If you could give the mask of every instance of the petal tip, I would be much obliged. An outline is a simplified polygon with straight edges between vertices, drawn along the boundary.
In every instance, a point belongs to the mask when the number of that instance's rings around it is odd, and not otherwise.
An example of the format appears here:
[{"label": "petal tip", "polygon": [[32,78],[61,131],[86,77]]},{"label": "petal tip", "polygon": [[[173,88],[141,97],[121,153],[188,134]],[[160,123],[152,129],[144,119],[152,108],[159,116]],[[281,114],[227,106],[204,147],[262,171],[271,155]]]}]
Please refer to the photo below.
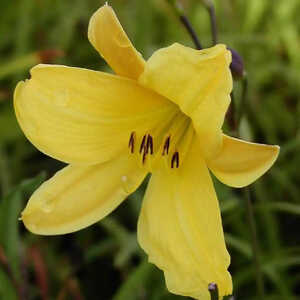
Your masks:
[{"label": "petal tip", "polygon": [[278,157],[281,148],[277,145],[273,145],[259,144],[245,141],[235,138],[223,135],[223,144],[222,151],[214,158],[208,162],[210,169],[220,181],[232,187],[241,188],[247,186],[255,181],[269,170],[275,162]]},{"label": "petal tip", "polygon": [[91,44],[106,61],[117,74],[127,77],[135,79],[142,73],[145,63],[139,52],[134,48],[130,40],[121,25],[112,7],[107,4],[105,4],[96,11],[91,17],[88,28],[88,38]]},{"label": "petal tip", "polygon": [[273,154],[273,157],[271,159],[271,163],[270,167],[274,164],[278,157],[280,153],[280,146],[278,145],[273,145],[271,146],[270,146],[272,150]]},{"label": "petal tip", "polygon": [[39,205],[43,205],[41,203],[37,204],[33,204],[31,199],[30,199],[27,205],[21,214],[20,218],[24,225],[27,230],[34,234],[41,235],[55,235],[68,233],[61,229],[59,226],[55,227],[47,226],[47,224],[43,225],[43,220],[47,219],[46,213],[45,210]]},{"label": "petal tip", "polygon": [[20,220],[22,221],[26,229],[32,233],[36,234],[40,234],[37,229],[36,225],[32,222],[31,218],[31,214],[29,210],[28,212],[28,206],[26,206],[26,207],[21,214]]},{"label": "petal tip", "polygon": [[96,34],[95,29],[101,25],[101,22],[106,23],[104,22],[109,22],[109,18],[113,17],[115,20],[116,18],[114,11],[110,5],[109,6],[107,2],[97,10],[94,13],[90,19],[88,27],[88,38],[93,46],[96,42]]}]

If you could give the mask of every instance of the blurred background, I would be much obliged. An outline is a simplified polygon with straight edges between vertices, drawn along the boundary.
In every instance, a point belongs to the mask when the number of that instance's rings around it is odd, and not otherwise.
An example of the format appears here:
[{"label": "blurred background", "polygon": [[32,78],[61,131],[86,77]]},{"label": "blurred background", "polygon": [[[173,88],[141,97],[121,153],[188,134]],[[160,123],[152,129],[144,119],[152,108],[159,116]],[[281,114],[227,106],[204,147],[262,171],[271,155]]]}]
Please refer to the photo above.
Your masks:
[{"label": "blurred background", "polygon": [[[97,224],[73,234],[51,237],[36,236],[26,231],[18,218],[32,192],[46,179],[62,168],[63,164],[40,153],[25,138],[15,120],[12,101],[14,89],[18,81],[29,77],[29,69],[39,63],[55,63],[111,72],[89,43],[87,37],[87,27],[90,16],[105,1],[93,0],[0,0],[0,299],[60,299],[147,300],[188,299],[170,294],[166,290],[162,272],[149,263],[136,241],[136,223],[147,181],[112,214]],[[266,295],[265,300],[287,300],[300,299],[300,132],[300,21],[299,17],[300,1],[238,0],[215,0],[219,40],[237,50],[244,60],[248,81],[248,93],[242,105],[243,115],[240,127],[240,135],[245,139],[257,142],[281,145],[280,157],[272,169],[264,176],[251,186],[251,195],[254,206]],[[172,9],[165,0],[112,0],[108,3],[113,6],[121,22],[137,49],[147,58],[157,49],[177,42],[193,47],[190,37]],[[255,271],[251,248],[251,234],[246,218],[246,205],[243,192],[226,187],[215,181],[221,206],[226,240],[232,259],[230,270],[233,277],[235,300],[257,299],[257,291],[255,287]],[[209,14],[201,0],[181,1],[185,12],[205,47],[212,46]],[[239,80],[234,87],[236,106],[241,98],[243,83]],[[224,128],[226,132],[234,134],[229,116]]]}]

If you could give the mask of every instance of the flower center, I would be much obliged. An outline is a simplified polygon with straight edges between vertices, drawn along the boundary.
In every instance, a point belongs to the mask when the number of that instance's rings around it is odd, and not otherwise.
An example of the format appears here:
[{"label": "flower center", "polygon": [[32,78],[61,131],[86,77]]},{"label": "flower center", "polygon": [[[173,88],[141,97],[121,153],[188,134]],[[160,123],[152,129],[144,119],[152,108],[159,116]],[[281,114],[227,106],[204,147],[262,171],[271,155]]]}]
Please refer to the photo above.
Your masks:
[{"label": "flower center", "polygon": [[194,134],[194,130],[191,119],[179,111],[166,121],[158,128],[141,133],[135,132],[131,132],[128,144],[129,151],[132,156],[136,158],[140,166],[147,168],[150,172],[159,165],[164,164],[169,169],[174,170],[179,168],[182,164],[190,146]]}]

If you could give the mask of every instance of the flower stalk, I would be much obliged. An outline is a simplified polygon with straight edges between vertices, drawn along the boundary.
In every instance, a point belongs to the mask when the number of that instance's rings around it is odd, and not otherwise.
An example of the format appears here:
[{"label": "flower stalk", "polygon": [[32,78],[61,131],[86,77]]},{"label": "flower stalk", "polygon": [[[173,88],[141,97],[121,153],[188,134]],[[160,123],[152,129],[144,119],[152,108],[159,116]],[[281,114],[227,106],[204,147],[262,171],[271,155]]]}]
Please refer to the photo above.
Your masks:
[{"label": "flower stalk", "polygon": [[256,280],[256,284],[258,295],[260,300],[264,300],[264,283],[263,276],[261,268],[260,253],[259,243],[258,241],[256,225],[253,206],[251,199],[250,188],[245,186],[244,191],[244,196],[246,200],[246,204],[247,218],[250,228],[251,234],[251,243],[253,256],[255,267]]},{"label": "flower stalk", "polygon": [[203,48],[195,31],[192,25],[187,17],[184,13],[182,6],[175,0],[167,0],[168,2],[173,8],[180,21],[183,25],[187,31],[195,45],[196,49],[200,50],[203,49]]},{"label": "flower stalk", "polygon": [[217,24],[215,8],[214,4],[212,0],[202,0],[203,5],[205,6],[209,14],[210,18],[211,27],[212,39],[212,45],[216,45],[218,42],[218,37]]},{"label": "flower stalk", "polygon": [[[247,221],[249,225],[251,237],[251,244],[253,257],[255,268],[256,286],[258,295],[260,300],[264,300],[264,284],[263,273],[262,273],[260,257],[261,257],[259,243],[257,233],[256,222],[255,220],[253,204],[251,198],[251,192],[250,187],[246,187],[243,189],[243,193],[246,203]],[[238,112],[234,117],[234,125],[235,125],[233,129],[239,139],[240,137],[240,128],[241,120],[245,112],[245,108],[247,104],[248,84],[247,72],[244,72],[243,77],[241,82],[242,86],[241,100]],[[233,102],[231,107],[235,107]],[[233,111],[234,115],[236,113]]]},{"label": "flower stalk", "polygon": [[202,48],[202,46],[191,24],[188,19],[185,15],[180,15],[180,17],[179,17],[181,22],[184,26],[190,35],[194,43],[197,50],[201,50]]},{"label": "flower stalk", "polygon": [[[264,299],[264,281],[262,272],[261,268],[260,253],[259,241],[258,240],[253,204],[251,198],[251,194],[250,187],[244,187],[243,192],[244,197],[246,201],[247,221],[249,225],[251,237],[251,244],[252,252],[255,268],[256,286],[259,299],[262,300]],[[231,104],[233,109],[232,111],[234,120],[233,124],[234,124],[233,130],[238,138],[240,138],[240,130],[241,120],[245,112],[245,108],[247,104],[248,82],[247,74],[245,71],[241,82],[242,86],[242,91],[240,104],[237,115],[235,112],[235,102]],[[232,92],[232,98],[233,102],[234,102],[234,95]]]},{"label": "flower stalk", "polygon": [[240,126],[241,120],[245,110],[245,108],[247,105],[247,101],[248,83],[247,75],[245,72],[241,82],[242,86],[241,103],[240,101],[239,111],[236,117],[236,121],[237,127],[238,129]]},{"label": "flower stalk", "polygon": [[[247,221],[249,225],[251,237],[251,244],[252,252],[255,268],[255,272],[256,286],[258,295],[258,299],[263,300],[264,298],[264,283],[263,276],[261,268],[260,253],[259,241],[258,240],[253,204],[251,198],[250,187],[244,187],[243,192],[244,198],[246,202]],[[236,114],[236,104],[234,100],[234,93],[232,93],[232,98],[231,113],[233,121],[231,124],[233,131],[237,138],[240,138],[240,130],[241,120],[245,112],[245,108],[247,104],[248,82],[247,74],[245,71],[241,82],[242,86],[242,90],[240,104],[238,110]]]}]

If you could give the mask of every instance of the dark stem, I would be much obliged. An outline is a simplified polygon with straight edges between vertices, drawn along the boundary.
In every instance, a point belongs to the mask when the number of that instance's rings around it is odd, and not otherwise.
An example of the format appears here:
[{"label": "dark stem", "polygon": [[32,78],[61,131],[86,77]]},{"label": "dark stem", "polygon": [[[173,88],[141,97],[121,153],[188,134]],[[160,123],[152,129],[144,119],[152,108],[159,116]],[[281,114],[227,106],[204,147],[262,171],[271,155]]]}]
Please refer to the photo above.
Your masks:
[{"label": "dark stem", "polygon": [[246,74],[245,74],[242,80],[242,85],[241,100],[238,106],[238,108],[235,99],[235,97],[233,91],[231,94],[231,103],[229,107],[228,111],[226,115],[226,119],[231,130],[232,135],[239,137],[240,135],[239,129],[240,129],[241,120],[246,110],[247,102],[248,82],[248,80]]},{"label": "dark stem", "polygon": [[212,35],[212,39],[213,45],[216,45],[218,41],[217,24],[215,9],[214,5],[212,1],[209,1],[208,5],[207,3],[206,5],[210,18],[211,27]]},{"label": "dark stem", "polygon": [[236,104],[235,99],[233,91],[230,96],[231,96],[231,102],[226,115],[226,119],[231,130],[231,134],[237,137],[238,135],[237,128],[238,128],[237,124],[236,109]]},{"label": "dark stem", "polygon": [[181,22],[184,26],[191,37],[195,45],[196,49],[200,50],[203,49],[203,48],[198,38],[196,33],[187,17],[184,15],[184,11],[182,7],[178,1],[176,0],[167,0],[173,8],[176,14],[179,18]]},{"label": "dark stem", "polygon": [[185,27],[187,31],[191,37],[196,47],[196,49],[200,50],[203,49],[201,44],[191,24],[188,19],[185,15],[180,15],[179,17],[181,22]]},{"label": "dark stem", "polygon": [[[257,287],[258,299],[263,300],[264,298],[264,282],[263,275],[261,267],[260,254],[260,250],[258,241],[256,225],[253,206],[251,199],[250,187],[245,187],[243,192],[246,202],[247,220],[250,228],[251,240],[251,244],[254,263],[255,267],[256,287]],[[230,128],[235,132],[237,137],[240,137],[240,123],[243,116],[246,111],[247,101],[248,83],[247,74],[245,73],[242,80],[242,87],[241,100],[239,104],[239,108],[237,113],[237,115],[235,111],[230,112],[235,116],[231,116],[234,118],[233,126]],[[232,102],[232,107],[235,107],[236,103],[233,103]],[[232,97],[233,102],[234,102],[234,98]]]},{"label": "dark stem", "polygon": [[244,76],[242,80],[242,88],[241,101],[239,107],[239,111],[238,115],[236,119],[236,124],[238,129],[240,126],[241,119],[244,113],[245,109],[247,105],[247,101],[248,85],[248,81],[247,76],[245,73]]},{"label": "dark stem", "polygon": [[249,187],[245,187],[244,192],[247,204],[247,216],[248,222],[250,226],[251,237],[251,241],[253,256],[255,266],[256,280],[256,285],[259,297],[260,300],[264,300],[264,283],[263,276],[261,268],[260,255],[260,251],[258,243],[257,233],[255,220],[254,216],[254,212],[253,205],[251,200],[251,196]]}]

